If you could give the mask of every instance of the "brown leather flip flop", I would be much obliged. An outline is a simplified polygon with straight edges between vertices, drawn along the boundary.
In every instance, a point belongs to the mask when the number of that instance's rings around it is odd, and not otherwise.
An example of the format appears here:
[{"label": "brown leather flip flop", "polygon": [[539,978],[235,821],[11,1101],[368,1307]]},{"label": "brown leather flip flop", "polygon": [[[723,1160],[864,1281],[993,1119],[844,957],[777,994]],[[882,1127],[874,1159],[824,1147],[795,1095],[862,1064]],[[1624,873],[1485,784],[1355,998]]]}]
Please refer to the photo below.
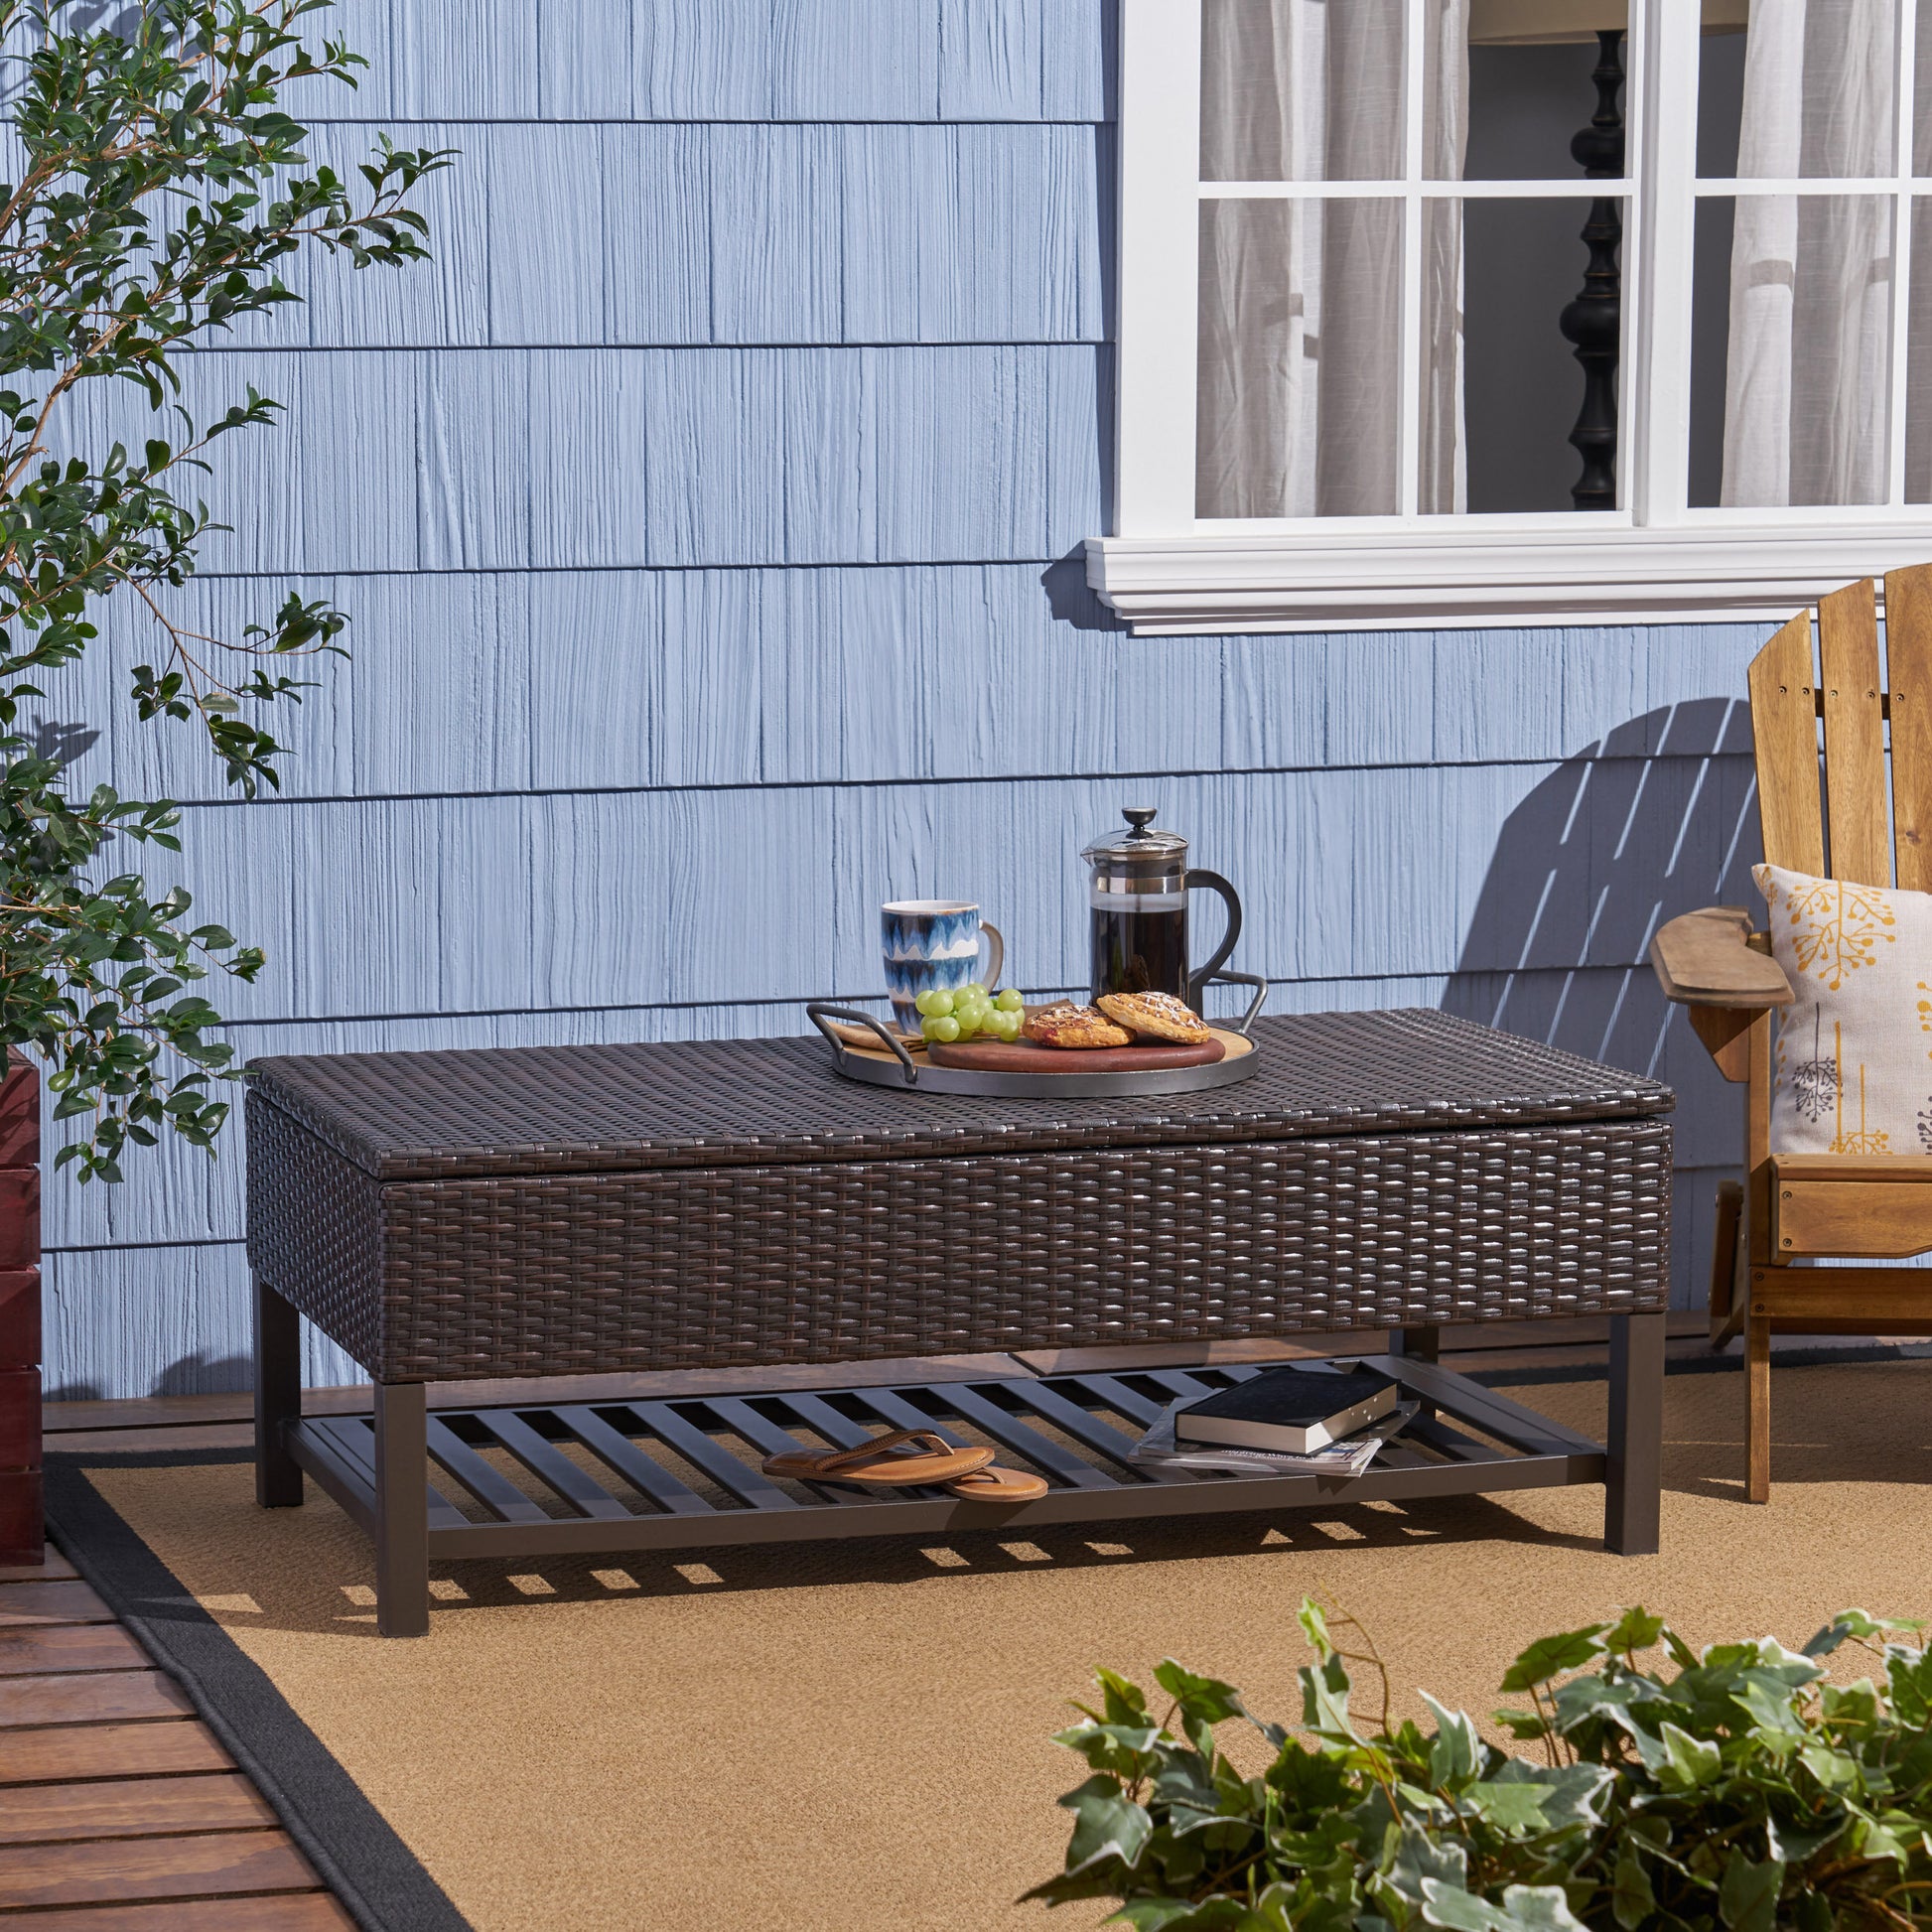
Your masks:
[{"label": "brown leather flip flop", "polygon": [[1049,1484],[1041,1477],[1022,1471],[991,1465],[950,1482],[945,1486],[962,1499],[1003,1503],[1017,1503],[1035,1500],[1048,1493]]},{"label": "brown leather flip flop", "polygon": [[956,1447],[936,1432],[901,1430],[881,1435],[865,1445],[836,1450],[792,1449],[767,1455],[759,1465],[764,1474],[806,1480],[897,1486],[949,1483],[985,1468],[997,1451],[984,1447]]}]

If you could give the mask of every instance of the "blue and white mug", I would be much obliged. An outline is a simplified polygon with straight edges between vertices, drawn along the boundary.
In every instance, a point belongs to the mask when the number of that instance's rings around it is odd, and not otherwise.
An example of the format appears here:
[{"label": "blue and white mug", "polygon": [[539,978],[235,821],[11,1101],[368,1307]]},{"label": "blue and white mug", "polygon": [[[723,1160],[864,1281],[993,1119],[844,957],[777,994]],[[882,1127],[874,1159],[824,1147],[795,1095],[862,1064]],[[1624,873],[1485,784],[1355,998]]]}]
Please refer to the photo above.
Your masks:
[{"label": "blue and white mug", "polygon": [[[882,908],[882,938],[887,981],[897,1025],[906,1033],[918,1033],[919,1017],[915,1004],[919,994],[932,989],[951,991],[975,981],[997,989],[1004,962],[1004,940],[997,927],[982,919],[977,904],[935,900],[887,902]],[[982,937],[988,950],[986,967],[978,969]]]}]

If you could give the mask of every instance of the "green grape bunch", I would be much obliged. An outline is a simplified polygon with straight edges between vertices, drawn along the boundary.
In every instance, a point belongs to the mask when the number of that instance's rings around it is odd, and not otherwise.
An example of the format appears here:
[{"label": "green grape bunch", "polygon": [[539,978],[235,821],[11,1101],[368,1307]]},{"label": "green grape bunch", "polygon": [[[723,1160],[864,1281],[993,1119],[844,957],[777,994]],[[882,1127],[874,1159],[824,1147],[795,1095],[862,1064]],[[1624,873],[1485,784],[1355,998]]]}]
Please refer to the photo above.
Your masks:
[{"label": "green grape bunch", "polygon": [[921,1016],[920,1030],[925,1040],[946,1043],[971,1039],[983,1035],[1008,1042],[1019,1039],[1025,1019],[1023,995],[1009,987],[995,996],[982,984],[975,982],[953,990],[930,989],[918,995],[914,1003]]}]

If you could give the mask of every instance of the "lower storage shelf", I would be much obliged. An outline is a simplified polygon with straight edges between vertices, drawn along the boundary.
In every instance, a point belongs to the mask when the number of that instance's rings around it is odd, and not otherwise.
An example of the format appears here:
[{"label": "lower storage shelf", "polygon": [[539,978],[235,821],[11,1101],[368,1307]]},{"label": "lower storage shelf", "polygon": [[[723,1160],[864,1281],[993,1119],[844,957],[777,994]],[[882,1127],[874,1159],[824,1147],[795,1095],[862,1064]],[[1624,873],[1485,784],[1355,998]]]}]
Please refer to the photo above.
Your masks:
[{"label": "lower storage shelf", "polygon": [[[1263,1371],[1243,1366],[747,1394],[660,1401],[487,1407],[435,1413],[427,1419],[427,1554],[441,1559],[673,1549],[986,1529],[1434,1497],[1607,1481],[1604,1447],[1443,1367],[1409,1357],[1370,1355],[1363,1362],[1394,1377],[1425,1409],[1359,1478],[1162,1471],[1131,1460],[1133,1442],[1175,1399],[1205,1395]],[[1045,1477],[1049,1493],[1022,1505],[963,1500],[938,1487],[886,1492],[811,1482],[777,1482],[759,1473],[759,1460],[779,1449],[856,1446],[885,1430],[935,1429],[957,1441],[995,1445],[1002,1462]],[[285,1426],[287,1451],[373,1537],[380,1538],[373,1417],[307,1418]]]}]

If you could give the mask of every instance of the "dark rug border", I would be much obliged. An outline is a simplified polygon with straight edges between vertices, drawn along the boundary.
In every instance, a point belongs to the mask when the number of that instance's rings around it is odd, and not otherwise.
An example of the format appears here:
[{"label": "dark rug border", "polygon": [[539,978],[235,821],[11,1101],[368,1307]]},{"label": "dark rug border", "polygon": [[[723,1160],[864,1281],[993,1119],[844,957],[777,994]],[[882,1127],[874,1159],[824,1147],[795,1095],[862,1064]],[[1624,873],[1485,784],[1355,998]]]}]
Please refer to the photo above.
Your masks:
[{"label": "dark rug border", "polygon": [[[117,1450],[105,1446],[82,1451],[47,1451],[46,1492],[52,1539],[183,1691],[223,1746],[263,1793],[284,1827],[363,1932],[473,1932],[473,1928],[414,1854],[276,1688],[89,1480],[89,1467],[176,1467],[252,1461],[249,1448]],[[1779,1350],[1773,1366],[1798,1367],[1864,1364],[1932,1357],[1932,1344]],[[1463,1371],[1473,1383],[1504,1387],[1601,1380],[1604,1364],[1580,1364]],[[1665,1365],[1669,1374],[1726,1373],[1742,1369],[1742,1356],[1711,1355],[1672,1359]]]},{"label": "dark rug border", "polygon": [[86,1476],[90,1465],[164,1467],[252,1461],[251,1449],[50,1451],[45,1457],[50,1537],[186,1695],[235,1762],[257,1785],[286,1830],[362,1932],[474,1932],[468,1921],[397,1833],[276,1688]]}]

